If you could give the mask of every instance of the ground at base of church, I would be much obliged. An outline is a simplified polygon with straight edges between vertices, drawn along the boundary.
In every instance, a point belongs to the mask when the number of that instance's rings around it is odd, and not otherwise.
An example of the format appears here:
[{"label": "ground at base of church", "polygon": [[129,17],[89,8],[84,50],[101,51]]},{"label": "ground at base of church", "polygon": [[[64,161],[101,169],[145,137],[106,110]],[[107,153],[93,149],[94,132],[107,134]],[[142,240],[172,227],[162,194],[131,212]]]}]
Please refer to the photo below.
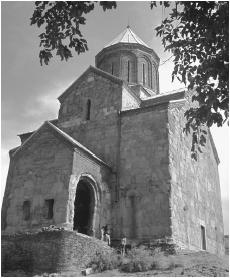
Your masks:
[{"label": "ground at base of church", "polygon": [[227,255],[222,259],[218,258],[215,256],[207,253],[203,254],[200,252],[195,252],[193,253],[176,255],[172,255],[177,261],[181,260],[181,266],[176,267],[169,270],[164,269],[158,270],[152,270],[144,272],[140,272],[130,273],[121,272],[118,270],[113,270],[107,271],[100,273],[96,273],[88,276],[95,277],[113,277],[118,276],[135,277],[133,276],[142,277],[186,277],[229,277],[229,256]]},{"label": "ground at base of church", "polygon": [[[179,266],[168,269],[153,270],[142,272],[127,273],[119,271],[118,269],[110,270],[102,272],[89,275],[89,277],[101,277],[132,276],[139,276],[143,277],[147,276],[152,277],[154,276],[159,277],[199,277],[203,276],[210,277],[229,277],[229,256],[225,254],[225,257],[221,258],[206,252],[198,252],[184,251],[180,253],[175,255],[170,255],[172,259],[176,261]],[[53,274],[44,273],[38,277],[77,277],[82,276],[80,272],[77,272],[72,269],[72,270],[59,273],[51,273]],[[21,270],[17,271],[5,273],[4,277],[23,277],[28,276]]]}]

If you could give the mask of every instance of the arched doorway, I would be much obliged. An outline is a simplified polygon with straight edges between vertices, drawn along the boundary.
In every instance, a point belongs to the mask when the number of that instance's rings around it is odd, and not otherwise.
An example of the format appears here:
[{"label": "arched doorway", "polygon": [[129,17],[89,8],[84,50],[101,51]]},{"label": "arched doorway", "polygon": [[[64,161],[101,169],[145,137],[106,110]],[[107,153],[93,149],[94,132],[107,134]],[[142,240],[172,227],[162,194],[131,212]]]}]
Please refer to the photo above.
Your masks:
[{"label": "arched doorway", "polygon": [[81,233],[88,235],[92,235],[93,233],[93,223],[95,211],[95,197],[93,188],[89,181],[85,180],[87,179],[84,179],[80,180],[77,186],[75,199],[74,206],[74,213],[73,230],[77,230],[80,234]]}]

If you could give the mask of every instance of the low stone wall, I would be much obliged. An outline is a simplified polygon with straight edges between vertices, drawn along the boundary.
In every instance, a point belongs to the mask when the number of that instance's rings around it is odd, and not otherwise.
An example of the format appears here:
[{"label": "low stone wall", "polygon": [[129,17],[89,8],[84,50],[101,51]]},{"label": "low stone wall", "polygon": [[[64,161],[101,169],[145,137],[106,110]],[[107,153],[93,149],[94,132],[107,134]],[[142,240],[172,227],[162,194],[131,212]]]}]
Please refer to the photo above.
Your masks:
[{"label": "low stone wall", "polygon": [[111,252],[111,248],[106,245],[106,243],[94,238],[71,231],[42,231],[44,232],[18,234],[14,235],[2,235],[2,251],[1,255],[2,259],[2,271],[3,277],[5,272],[16,270],[22,270],[26,273],[32,274],[47,273],[52,273],[74,269],[74,271],[81,270],[97,252]]}]

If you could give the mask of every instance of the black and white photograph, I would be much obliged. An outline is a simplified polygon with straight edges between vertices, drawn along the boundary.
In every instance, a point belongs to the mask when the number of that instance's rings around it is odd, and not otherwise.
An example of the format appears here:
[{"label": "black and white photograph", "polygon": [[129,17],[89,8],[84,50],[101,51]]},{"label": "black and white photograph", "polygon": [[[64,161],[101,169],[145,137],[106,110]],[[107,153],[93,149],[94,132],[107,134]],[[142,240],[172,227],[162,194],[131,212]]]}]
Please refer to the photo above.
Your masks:
[{"label": "black and white photograph", "polygon": [[1,219],[1,277],[8,277],[123,277],[144,276],[157,277],[229,277],[229,1],[1,1]]}]

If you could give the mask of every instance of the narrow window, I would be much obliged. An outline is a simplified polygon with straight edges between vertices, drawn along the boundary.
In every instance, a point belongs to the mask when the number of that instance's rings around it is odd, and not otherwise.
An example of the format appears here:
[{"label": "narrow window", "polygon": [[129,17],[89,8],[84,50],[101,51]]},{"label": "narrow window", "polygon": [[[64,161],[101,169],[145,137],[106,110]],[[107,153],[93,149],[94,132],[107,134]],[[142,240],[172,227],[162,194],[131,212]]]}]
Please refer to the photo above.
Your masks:
[{"label": "narrow window", "polygon": [[[153,80],[153,75],[151,73],[150,78],[150,87],[153,88],[153,81],[152,78]],[[152,71],[152,73],[153,73],[153,72]]]},{"label": "narrow window", "polygon": [[206,250],[206,240],[205,227],[201,225],[201,236],[202,246],[202,250]]},{"label": "narrow window", "polygon": [[143,64],[143,71],[142,69],[143,77],[142,75],[143,81],[143,85],[145,85],[145,64]]},{"label": "narrow window", "polygon": [[87,104],[87,109],[86,120],[90,120],[90,114],[91,110],[90,112],[91,106],[91,100],[88,99]]},{"label": "narrow window", "polygon": [[45,200],[45,204],[46,216],[47,219],[52,219],[53,217],[53,213],[54,199],[47,199],[49,200]]},{"label": "narrow window", "polygon": [[30,201],[24,201],[23,204],[23,219],[26,221],[30,219]]},{"label": "narrow window", "polygon": [[113,76],[114,72],[114,63],[112,63],[111,66],[111,73]]},{"label": "narrow window", "polygon": [[128,61],[128,75],[127,80],[129,83],[130,79],[130,61]]}]

